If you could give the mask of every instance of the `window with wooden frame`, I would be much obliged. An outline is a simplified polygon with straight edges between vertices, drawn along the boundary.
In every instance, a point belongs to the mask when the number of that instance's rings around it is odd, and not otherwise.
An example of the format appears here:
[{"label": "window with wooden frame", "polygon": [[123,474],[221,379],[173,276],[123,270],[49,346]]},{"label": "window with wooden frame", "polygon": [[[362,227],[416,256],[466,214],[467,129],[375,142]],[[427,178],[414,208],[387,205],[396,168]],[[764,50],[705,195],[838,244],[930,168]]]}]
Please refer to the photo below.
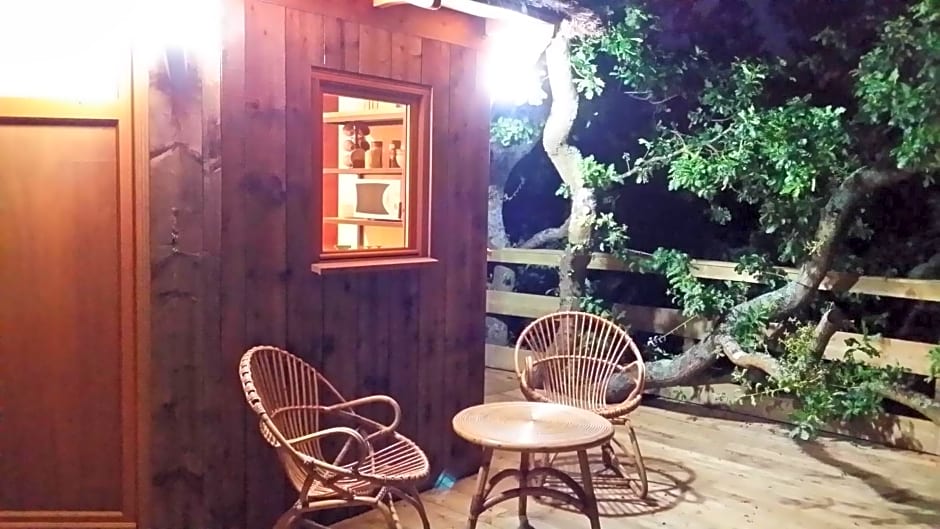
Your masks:
[{"label": "window with wooden frame", "polygon": [[316,261],[311,268],[316,272],[379,267],[402,267],[433,262],[429,255],[430,127],[431,88],[410,83],[314,68],[312,79],[313,155],[316,196],[314,200],[314,238]]}]

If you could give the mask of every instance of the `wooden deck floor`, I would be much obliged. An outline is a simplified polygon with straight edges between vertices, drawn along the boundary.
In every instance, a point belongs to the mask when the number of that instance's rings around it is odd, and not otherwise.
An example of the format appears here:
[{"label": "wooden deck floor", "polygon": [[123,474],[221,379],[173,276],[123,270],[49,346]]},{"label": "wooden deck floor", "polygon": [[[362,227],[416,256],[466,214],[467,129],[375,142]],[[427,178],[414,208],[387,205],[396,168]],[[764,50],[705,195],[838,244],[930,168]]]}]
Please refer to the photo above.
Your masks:
[{"label": "wooden deck floor", "polygon": [[[730,418],[702,417],[645,405],[631,416],[649,469],[651,493],[647,503],[633,499],[613,476],[599,476],[595,481],[604,529],[653,528],[666,529],[889,528],[940,529],[940,457],[855,443],[846,439],[824,438],[812,443],[798,443],[790,439],[781,425],[747,422]],[[468,477],[451,489],[429,491],[424,497],[434,529],[463,528],[475,480]],[[575,529],[588,527],[586,518],[530,500],[529,515],[534,529]],[[517,529],[516,502],[508,501],[481,515],[479,529]],[[521,398],[511,374],[491,370],[487,375],[487,400],[513,400]],[[345,529],[378,529],[384,527],[374,511],[334,526]],[[421,527],[414,513],[402,506],[401,519],[407,529]],[[494,460],[494,468],[512,465],[516,460],[503,453]],[[562,456],[559,464],[576,475],[576,460]],[[593,458],[600,471],[600,456]]]}]

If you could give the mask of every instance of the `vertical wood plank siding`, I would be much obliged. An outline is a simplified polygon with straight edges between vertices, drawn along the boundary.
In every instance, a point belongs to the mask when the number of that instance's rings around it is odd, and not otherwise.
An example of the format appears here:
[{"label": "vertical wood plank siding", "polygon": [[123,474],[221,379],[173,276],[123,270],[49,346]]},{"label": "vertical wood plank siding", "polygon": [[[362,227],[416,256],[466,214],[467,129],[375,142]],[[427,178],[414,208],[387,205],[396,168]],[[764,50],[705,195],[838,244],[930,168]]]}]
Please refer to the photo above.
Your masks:
[{"label": "vertical wood plank siding", "polygon": [[[378,16],[368,0],[225,0],[221,65],[189,66],[185,82],[159,83],[159,72],[151,72],[151,136],[176,147],[152,144],[152,227],[153,325],[152,474],[154,527],[225,529],[270,527],[293,499],[272,449],[264,442],[242,396],[236,373],[237,358],[252,344],[270,344],[288,348],[322,370],[348,398],[385,392],[403,404],[402,431],[426,449],[433,466],[429,487],[442,471],[459,476],[475,471],[477,452],[454,437],[449,422],[458,409],[483,401],[486,196],[488,141],[488,110],[476,76],[482,21],[458,14],[397,7],[393,16]],[[424,268],[318,276],[312,272],[311,204],[321,198],[311,184],[315,167],[309,151],[315,139],[310,98],[310,67],[315,66],[420,83],[433,86],[431,254],[441,262]]]}]

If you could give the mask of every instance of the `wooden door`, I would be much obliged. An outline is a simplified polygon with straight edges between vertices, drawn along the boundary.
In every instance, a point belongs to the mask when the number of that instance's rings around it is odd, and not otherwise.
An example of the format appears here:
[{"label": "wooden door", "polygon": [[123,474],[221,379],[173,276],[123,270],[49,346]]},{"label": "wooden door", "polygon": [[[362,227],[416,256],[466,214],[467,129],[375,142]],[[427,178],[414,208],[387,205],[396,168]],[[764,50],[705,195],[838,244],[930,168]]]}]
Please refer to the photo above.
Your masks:
[{"label": "wooden door", "polygon": [[104,103],[82,104],[49,100],[0,98],[0,527],[138,527],[143,432],[139,426],[142,346],[146,323],[139,306],[146,284],[138,264],[145,246],[140,201],[142,187],[134,169],[130,60],[113,99]]}]

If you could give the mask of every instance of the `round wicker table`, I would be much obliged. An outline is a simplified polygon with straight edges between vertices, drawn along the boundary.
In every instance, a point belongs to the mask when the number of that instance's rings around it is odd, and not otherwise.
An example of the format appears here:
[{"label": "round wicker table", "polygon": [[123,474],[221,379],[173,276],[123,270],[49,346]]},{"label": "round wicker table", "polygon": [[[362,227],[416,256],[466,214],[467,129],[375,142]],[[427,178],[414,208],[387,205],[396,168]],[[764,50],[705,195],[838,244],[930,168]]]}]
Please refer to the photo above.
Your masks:
[{"label": "round wicker table", "polygon": [[[484,448],[476,489],[471,502],[467,528],[474,529],[480,513],[499,503],[515,498],[519,499],[518,512],[521,528],[529,527],[526,511],[528,496],[542,496],[569,503],[589,518],[591,529],[600,529],[599,517],[586,450],[605,444],[614,436],[614,429],[609,421],[591,412],[578,408],[557,404],[533,402],[504,402],[479,405],[462,410],[452,419],[453,428],[458,435],[468,441]],[[531,453],[577,452],[583,485],[579,484],[567,474],[550,467],[531,467]],[[489,480],[491,460],[495,449],[520,452],[520,468],[500,470]],[[517,478],[519,487],[492,495],[496,484],[508,478]],[[552,477],[565,484],[573,493],[543,486],[546,477]]]}]

